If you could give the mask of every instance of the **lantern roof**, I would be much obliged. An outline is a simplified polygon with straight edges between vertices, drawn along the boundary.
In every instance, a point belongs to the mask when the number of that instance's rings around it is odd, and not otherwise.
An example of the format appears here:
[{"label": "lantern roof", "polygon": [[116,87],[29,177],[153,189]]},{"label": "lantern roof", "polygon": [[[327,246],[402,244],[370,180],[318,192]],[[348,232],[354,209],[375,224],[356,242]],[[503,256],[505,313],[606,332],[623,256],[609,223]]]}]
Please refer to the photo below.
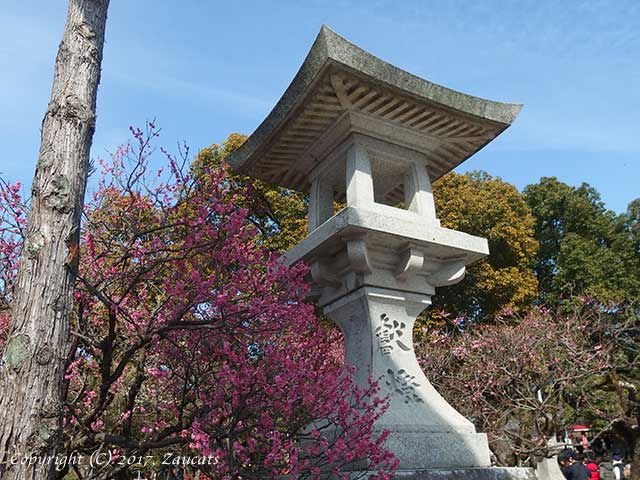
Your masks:
[{"label": "lantern roof", "polygon": [[317,38],[295,77],[271,112],[241,147],[228,158],[230,165],[238,172],[288,188],[305,192],[309,190],[309,174],[341,137],[340,131],[368,135],[392,142],[427,154],[430,179],[435,180],[456,167],[491,141],[512,123],[522,106],[518,104],[501,103],[472,96],[427,81],[379,59],[343,38],[326,26],[322,26]]}]

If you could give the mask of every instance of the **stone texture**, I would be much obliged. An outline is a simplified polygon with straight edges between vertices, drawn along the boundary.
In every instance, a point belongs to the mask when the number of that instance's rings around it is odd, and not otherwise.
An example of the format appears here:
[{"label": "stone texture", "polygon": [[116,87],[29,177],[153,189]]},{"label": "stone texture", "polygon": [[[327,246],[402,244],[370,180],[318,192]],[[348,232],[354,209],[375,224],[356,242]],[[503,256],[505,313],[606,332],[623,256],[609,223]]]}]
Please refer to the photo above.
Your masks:
[{"label": "stone texture", "polygon": [[[535,471],[530,468],[520,468],[493,467],[489,468],[451,469],[436,469],[413,471],[403,470],[399,470],[395,477],[398,480],[538,480]],[[353,475],[353,478],[366,479],[373,475],[374,473],[366,474],[360,472]]]},{"label": "stone texture", "polygon": [[[441,227],[436,215],[430,180],[424,165],[427,159],[415,151],[358,134],[346,136],[336,154],[327,156],[312,173],[312,195],[309,208],[309,235],[286,254],[286,262],[290,264],[303,260],[311,266],[313,280],[322,287],[321,305],[326,305],[361,287],[372,286],[423,295],[420,302],[425,309],[436,287],[454,283],[464,278],[465,266],[489,254],[488,245],[485,239]],[[412,186],[405,191],[404,204],[409,208],[403,209],[381,203],[385,199],[377,194],[384,186],[384,178],[396,175]],[[331,217],[334,199],[341,183],[346,197],[346,207]]]},{"label": "stone texture", "polygon": [[562,451],[565,447],[565,444],[556,441],[554,437],[547,441],[547,445],[552,456],[548,458],[543,458],[538,461],[536,467],[536,471],[537,475],[540,480],[566,480],[561,470],[558,461],[558,453]]}]

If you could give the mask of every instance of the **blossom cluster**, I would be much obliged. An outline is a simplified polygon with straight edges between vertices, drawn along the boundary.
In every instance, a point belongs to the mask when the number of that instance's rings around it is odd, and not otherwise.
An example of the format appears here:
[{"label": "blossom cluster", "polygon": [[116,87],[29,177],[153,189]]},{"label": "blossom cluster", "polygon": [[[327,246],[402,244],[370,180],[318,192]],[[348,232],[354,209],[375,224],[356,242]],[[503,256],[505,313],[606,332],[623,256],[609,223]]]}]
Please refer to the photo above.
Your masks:
[{"label": "blossom cluster", "polygon": [[[162,149],[167,170],[151,170],[157,127],[150,122],[144,130],[132,127],[133,141],[117,149],[109,161],[100,161],[100,182],[85,208],[72,326],[72,345],[63,385],[66,393],[65,450],[84,453],[103,445],[122,455],[160,455],[167,451],[197,454],[216,459],[208,465],[181,466],[178,473],[196,478],[323,478],[330,474],[345,479],[354,468],[377,471],[378,478],[389,478],[397,463],[384,444],[387,433],[379,434],[374,427],[386,404],[375,381],[366,389],[357,388],[343,364],[341,334],[318,319],[313,306],[305,302],[307,268],[301,264],[289,267],[264,247],[246,212],[235,203],[225,168],[195,172],[189,168],[187,149],[177,157]],[[21,246],[18,235],[15,245],[5,242],[0,254],[4,261],[16,261]],[[135,466],[114,464],[110,473],[115,476],[119,469],[133,470]],[[4,208],[12,190],[4,192]]]}]

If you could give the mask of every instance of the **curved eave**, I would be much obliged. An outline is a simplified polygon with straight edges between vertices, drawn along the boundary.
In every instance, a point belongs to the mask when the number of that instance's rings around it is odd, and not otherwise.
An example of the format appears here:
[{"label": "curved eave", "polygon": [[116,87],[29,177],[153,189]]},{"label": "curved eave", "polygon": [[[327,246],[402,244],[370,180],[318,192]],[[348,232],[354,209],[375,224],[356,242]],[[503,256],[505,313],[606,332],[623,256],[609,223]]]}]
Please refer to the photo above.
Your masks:
[{"label": "curved eave", "polygon": [[306,96],[312,89],[315,82],[329,65],[338,65],[372,81],[422,100],[438,104],[445,108],[502,126],[500,132],[511,124],[521,109],[523,105],[497,102],[465,94],[433,83],[411,74],[374,56],[353,44],[334,32],[328,26],[323,26],[306,58],[293,80],[271,112],[241,147],[227,159],[233,169],[246,174],[258,158],[253,158],[263,145],[267,144],[299,106],[303,104]]}]

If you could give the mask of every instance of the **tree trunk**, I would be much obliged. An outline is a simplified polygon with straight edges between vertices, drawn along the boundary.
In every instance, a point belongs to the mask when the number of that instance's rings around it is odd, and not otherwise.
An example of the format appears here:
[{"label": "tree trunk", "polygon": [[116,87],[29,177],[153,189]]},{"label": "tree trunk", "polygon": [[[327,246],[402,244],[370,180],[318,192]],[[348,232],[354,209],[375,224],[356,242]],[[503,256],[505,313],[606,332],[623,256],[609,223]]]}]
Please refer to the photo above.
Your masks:
[{"label": "tree trunk", "polygon": [[54,465],[50,462],[26,464],[19,461],[27,456],[55,455],[61,438],[63,405],[62,390],[64,363],[67,354],[78,250],[80,220],[87,178],[90,148],[95,127],[96,94],[99,82],[107,12],[109,0],[70,0],[66,25],[56,59],[51,99],[43,121],[39,156],[32,189],[32,198],[20,268],[12,300],[12,317],[0,375],[0,476],[4,480],[53,479]]}]

